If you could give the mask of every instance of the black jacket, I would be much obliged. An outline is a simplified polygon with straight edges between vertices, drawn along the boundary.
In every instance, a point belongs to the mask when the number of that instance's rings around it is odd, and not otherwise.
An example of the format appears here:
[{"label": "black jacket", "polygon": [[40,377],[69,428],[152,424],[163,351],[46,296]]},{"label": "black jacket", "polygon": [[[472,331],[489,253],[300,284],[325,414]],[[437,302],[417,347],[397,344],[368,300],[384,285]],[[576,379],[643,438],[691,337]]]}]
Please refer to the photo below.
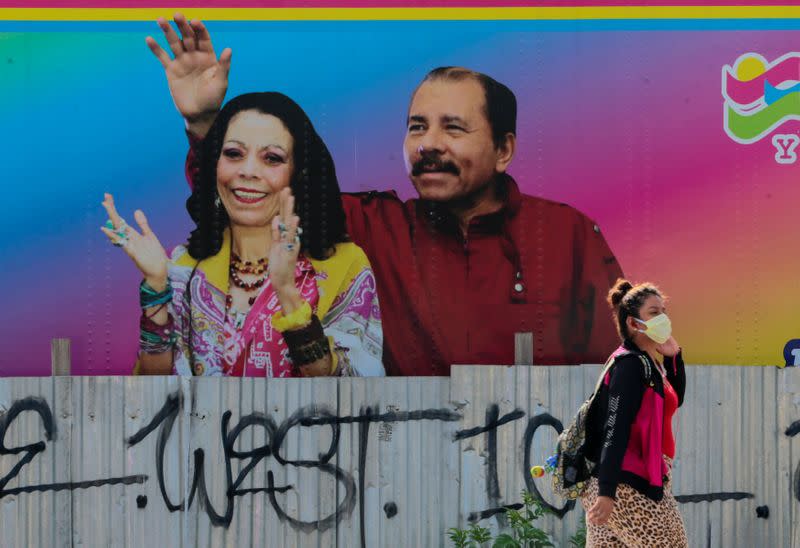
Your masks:
[{"label": "black jacket", "polygon": [[[653,500],[660,500],[663,496],[663,480],[656,485],[643,476],[622,468],[624,457],[629,448],[632,427],[639,413],[653,413],[652,409],[642,409],[642,401],[648,387],[658,395],[663,405],[664,391],[663,380],[651,358],[631,341],[624,341],[623,346],[628,353],[617,358],[608,375],[608,384],[603,382],[590,411],[587,427],[586,455],[589,460],[597,463],[592,473],[599,480],[599,495],[615,497],[617,485],[622,481]],[[678,407],[683,403],[686,382],[685,369],[681,351],[675,358],[665,357],[664,362],[667,378],[678,397]],[[660,440],[657,447],[647,447],[647,451],[657,451],[660,459],[663,452]],[[650,367],[648,372],[640,357],[644,357]]]}]

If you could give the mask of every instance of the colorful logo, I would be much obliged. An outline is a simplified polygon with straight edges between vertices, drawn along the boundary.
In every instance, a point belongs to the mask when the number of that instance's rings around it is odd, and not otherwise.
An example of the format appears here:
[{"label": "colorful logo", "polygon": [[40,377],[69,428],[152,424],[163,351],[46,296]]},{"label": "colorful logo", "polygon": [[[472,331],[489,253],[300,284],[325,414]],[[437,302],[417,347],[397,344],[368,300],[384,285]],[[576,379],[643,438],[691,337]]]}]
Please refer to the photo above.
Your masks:
[{"label": "colorful logo", "polygon": [[[759,54],[747,53],[740,56],[732,66],[727,65],[722,68],[722,93],[724,100],[724,128],[729,137],[738,143],[749,144],[757,142],[790,120],[800,120],[800,52],[790,52],[769,63]],[[800,140],[796,134],[774,135],[772,143],[776,148],[776,162],[786,164],[794,163],[797,158],[795,150]]]},{"label": "colorful logo", "polygon": [[785,366],[787,367],[796,366],[800,366],[800,339],[792,339],[785,344],[784,351],[783,350]]}]

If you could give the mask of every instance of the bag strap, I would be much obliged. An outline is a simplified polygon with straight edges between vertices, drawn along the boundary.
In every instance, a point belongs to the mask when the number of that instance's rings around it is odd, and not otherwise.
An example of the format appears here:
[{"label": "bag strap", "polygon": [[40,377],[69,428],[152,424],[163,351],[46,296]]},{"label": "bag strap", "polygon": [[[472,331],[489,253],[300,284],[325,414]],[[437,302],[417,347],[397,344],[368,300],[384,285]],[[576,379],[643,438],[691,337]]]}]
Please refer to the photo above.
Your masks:
[{"label": "bag strap", "polygon": [[607,361],[603,370],[599,377],[594,390],[589,399],[592,402],[599,391],[606,375],[614,364],[617,357],[626,355],[631,353],[626,351],[618,354],[612,354]]},{"label": "bag strap", "polygon": [[626,351],[617,354],[613,354],[608,360],[598,380],[595,388],[589,400],[593,400],[596,395],[599,391],[601,387],[606,375],[614,364],[617,358],[629,355],[637,355],[644,367],[645,373],[645,381],[652,387],[654,384],[652,380],[652,369],[649,360],[644,355],[634,352]]}]

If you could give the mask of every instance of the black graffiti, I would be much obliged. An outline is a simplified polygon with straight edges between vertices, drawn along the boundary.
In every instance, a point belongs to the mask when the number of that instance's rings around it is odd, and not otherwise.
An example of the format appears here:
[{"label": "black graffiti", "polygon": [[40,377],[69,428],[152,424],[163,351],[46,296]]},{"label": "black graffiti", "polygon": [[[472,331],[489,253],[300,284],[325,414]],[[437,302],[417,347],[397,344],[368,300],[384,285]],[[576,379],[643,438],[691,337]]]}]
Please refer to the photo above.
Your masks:
[{"label": "black graffiti", "polygon": [[[170,395],[163,406],[148,424],[128,439],[129,446],[135,446],[157,429],[156,465],[157,477],[162,496],[169,512],[182,511],[191,507],[195,494],[199,496],[201,504],[213,525],[228,526],[232,520],[235,497],[262,492],[267,493],[271,504],[280,520],[303,532],[324,531],[351,515],[356,505],[356,491],[358,495],[361,545],[366,547],[365,505],[364,501],[369,432],[371,423],[402,422],[428,420],[457,422],[462,418],[460,414],[447,409],[433,409],[398,412],[377,413],[378,405],[361,408],[358,415],[340,417],[324,406],[313,405],[300,408],[279,425],[268,415],[258,412],[242,417],[229,431],[231,411],[223,412],[220,436],[223,444],[226,479],[226,499],[224,512],[218,512],[210,502],[205,482],[204,450],[200,447],[194,451],[194,474],[188,500],[175,504],[170,498],[166,490],[164,471],[165,450],[175,421],[182,406],[181,394],[177,392]],[[316,521],[303,521],[290,516],[281,506],[275,494],[293,489],[292,485],[276,486],[273,471],[267,473],[267,486],[249,489],[240,489],[241,485],[256,466],[267,457],[273,457],[278,464],[306,468],[312,468],[329,475],[343,488],[344,497],[332,513]],[[282,455],[281,450],[288,433],[294,427],[328,426],[331,430],[331,444],[316,460],[291,460]],[[338,452],[342,424],[357,424],[359,441],[358,458],[358,488],[352,475],[330,462]],[[267,442],[248,451],[235,450],[236,439],[249,428],[263,427]],[[233,479],[231,462],[235,459],[247,461],[237,477]]]},{"label": "black graffiti", "polygon": [[23,493],[44,492],[51,491],[56,492],[66,490],[72,490],[81,489],[111,485],[124,485],[143,484],[148,480],[148,475],[134,475],[128,476],[95,480],[72,482],[66,482],[45,484],[0,490],[0,498],[7,496]]},{"label": "black graffiti", "polygon": [[524,448],[523,473],[527,490],[535,497],[549,510],[561,518],[568,512],[575,507],[575,500],[568,500],[561,508],[557,508],[546,501],[539,491],[533,478],[529,472],[531,465],[531,446],[537,429],[542,426],[551,426],[559,435],[563,430],[563,426],[560,420],[547,413],[543,413],[534,416],[529,419],[524,438]]},{"label": "black graffiti", "polygon": [[361,415],[339,417],[333,416],[330,418],[307,417],[300,420],[300,426],[311,426],[333,424],[341,425],[346,424],[363,423],[405,422],[426,420],[452,422],[457,422],[461,420],[462,415],[448,409],[433,409],[409,411],[405,412],[397,411],[389,412],[367,416],[363,414],[365,408],[361,408]]},{"label": "black graffiti", "polygon": [[[265,492],[279,520],[302,532],[325,531],[351,515],[358,503],[359,509],[361,546],[366,546],[365,503],[365,485],[371,424],[417,421],[459,422],[463,417],[450,409],[433,409],[380,412],[378,405],[362,407],[356,415],[339,417],[328,407],[313,405],[300,408],[279,425],[267,414],[256,412],[244,416],[231,428],[231,411],[224,411],[220,421],[220,431],[225,467],[225,503],[221,512],[211,502],[206,484],[205,448],[193,450],[194,471],[188,497],[178,503],[173,502],[167,491],[164,466],[166,447],[184,402],[179,391],[169,395],[163,405],[147,424],[126,440],[129,447],[137,445],[158,429],[155,456],[157,478],[163,501],[170,512],[183,511],[191,507],[196,497],[213,525],[227,527],[232,521],[236,497]],[[147,474],[85,481],[32,485],[6,490],[7,484],[57,437],[57,426],[49,406],[42,398],[28,397],[14,402],[9,410],[0,417],[0,455],[21,455],[20,459],[8,473],[0,479],[0,497],[24,493],[69,490],[120,484],[124,485],[143,484],[148,480]],[[344,494],[332,513],[316,521],[303,521],[289,515],[275,495],[294,489],[293,485],[276,485],[273,472],[268,470],[266,487],[242,488],[244,482],[259,463],[271,457],[280,465],[316,470],[331,477],[337,486],[336,492]],[[457,442],[484,434],[486,446],[486,493],[491,508],[469,513],[468,521],[474,522],[496,516],[503,526],[507,510],[523,508],[522,503],[502,504],[498,475],[497,428],[525,417],[525,412],[517,409],[500,417],[499,405],[491,404],[486,408],[484,425],[455,431],[451,441]],[[545,500],[530,473],[532,444],[539,426],[550,426],[559,434],[563,429],[561,421],[546,412],[528,419],[523,442],[523,476],[527,490],[546,507],[561,518],[575,507],[575,501],[568,501],[559,509]],[[316,459],[290,459],[281,453],[291,428],[319,427],[330,427],[331,443]],[[5,434],[18,416],[26,410],[38,414],[44,431],[44,440],[18,447],[5,447]],[[341,425],[358,425],[358,479],[331,462],[338,453],[341,436]],[[720,492],[675,496],[677,502],[690,503],[752,499],[755,495],[745,492]],[[250,428],[262,428],[267,440],[263,445],[247,450],[236,450],[236,441]],[[397,515],[397,506],[394,502],[383,505],[388,520]],[[794,492],[800,501],[800,462],[794,475]],[[794,421],[784,433],[791,438],[800,432],[800,421]],[[234,479],[232,461],[241,461],[244,465]],[[140,496],[136,499],[139,509],[147,506],[147,497]],[[758,517],[769,516],[766,509]]]},{"label": "black graffiti", "polygon": [[[467,521],[474,522],[491,517],[496,516],[501,526],[505,526],[506,522],[504,514],[510,509],[517,510],[524,506],[520,503],[501,505],[497,466],[497,430],[500,426],[525,417],[525,412],[517,409],[499,418],[499,406],[491,403],[486,410],[486,418],[484,426],[457,431],[453,439],[462,440],[485,432],[487,436],[486,483],[487,498],[494,507],[478,512],[471,512]],[[531,446],[535,432],[539,426],[550,425],[559,433],[563,430],[562,422],[546,413],[534,416],[530,419],[526,428],[524,439],[523,477],[528,491],[547,508],[556,515],[561,518],[575,506],[575,501],[569,501],[561,508],[556,508],[545,500],[528,471],[531,465]]]},{"label": "black graffiti", "polygon": [[362,548],[366,546],[365,507],[365,491],[366,461],[369,435],[369,429],[371,423],[369,419],[373,418],[375,414],[370,406],[362,410],[360,415],[367,420],[358,424],[359,452],[358,461],[359,479],[358,477],[360,532],[360,541]]},{"label": "black graffiti", "polygon": [[[524,411],[517,409],[499,418],[499,405],[490,403],[486,410],[484,426],[457,431],[454,436],[454,441],[463,440],[485,433],[486,437],[487,456],[486,463],[487,470],[486,475],[486,489],[487,497],[491,505],[495,507],[501,507],[500,500],[501,496],[500,492],[497,465],[497,429],[501,426],[524,417]],[[488,512],[492,515],[499,514],[498,518],[501,526],[506,526],[506,520],[502,510],[493,509],[471,514],[475,515],[482,515]]]},{"label": "black graffiti", "polygon": [[741,500],[754,498],[754,494],[746,492],[716,492],[714,493],[688,495],[678,495],[674,497],[677,502],[684,503],[711,502],[716,501]]},{"label": "black graffiti", "polygon": [[525,506],[520,503],[514,503],[516,504],[506,505],[501,507],[488,509],[480,512],[473,512],[469,514],[468,521],[472,523],[500,514],[504,514],[509,510],[517,510],[521,509]]},{"label": "black graffiti", "polygon": [[[487,410],[487,424],[483,426],[467,429],[457,431],[454,436],[455,441],[469,438],[496,429],[502,425],[525,417],[525,412],[519,409],[505,415],[498,420],[499,412],[499,407],[495,404],[491,404]],[[490,409],[494,418],[490,421],[488,416]]]},{"label": "black graffiti", "polygon": [[[329,412],[316,414],[313,411],[309,413],[302,409],[295,414],[293,425],[298,424],[305,427],[327,425],[334,427],[331,449],[326,455],[328,459],[332,458],[338,448],[339,426],[346,424],[359,424],[358,434],[359,441],[358,458],[359,483],[358,487],[359,499],[360,536],[361,546],[366,546],[365,497],[365,487],[367,454],[370,424],[375,423],[384,423],[404,422],[428,420],[435,421],[456,422],[461,420],[461,415],[448,409],[431,409],[408,411],[393,411],[382,413],[376,413],[377,405],[373,408],[369,406],[361,408],[359,414],[355,416],[338,417]],[[352,481],[352,476],[344,474],[348,481]],[[344,516],[336,515],[339,519]],[[396,504],[394,510],[396,514]]]},{"label": "black graffiti", "polygon": [[793,437],[799,433],[800,433],[800,420],[797,420],[792,423],[785,431],[785,435],[789,437]]},{"label": "black graffiti", "polygon": [[[270,500],[274,500],[274,491],[283,492],[289,490],[291,486],[275,487],[272,481],[269,486],[253,489],[238,490],[239,487],[253,468],[264,458],[273,453],[273,448],[268,445],[254,448],[250,451],[240,452],[234,449],[235,442],[245,429],[252,426],[263,426],[274,443],[276,431],[274,421],[260,413],[256,413],[243,417],[235,427],[229,431],[231,412],[227,411],[222,415],[220,429],[225,465],[225,474],[226,484],[224,513],[218,512],[209,499],[205,476],[205,450],[199,447],[193,452],[194,462],[194,472],[187,500],[177,503],[173,502],[167,492],[164,469],[165,450],[175,422],[182,405],[182,399],[179,391],[168,396],[166,402],[150,422],[127,440],[128,445],[132,447],[139,443],[157,428],[159,429],[156,445],[156,467],[158,484],[166,507],[170,512],[181,511],[191,508],[196,495],[213,525],[226,526],[232,522],[235,497],[257,492],[265,492],[271,495]],[[232,459],[249,460],[234,481],[232,472]]]},{"label": "black graffiti", "polygon": [[390,519],[397,515],[398,511],[397,506],[394,502],[390,502],[385,504],[383,508],[386,515],[388,519]]},{"label": "black graffiti", "polygon": [[[799,460],[795,470],[793,481],[793,490],[796,500],[800,501],[800,462]],[[792,423],[785,431],[785,435],[791,438],[800,433],[800,419]]]},{"label": "black graffiti", "polygon": [[[8,473],[0,479],[0,498],[25,493],[71,490],[121,484],[127,485],[144,483],[147,479],[147,475],[137,475],[84,481],[55,483],[31,485],[10,489],[5,488],[10,481],[17,477],[24,467],[30,463],[39,454],[45,451],[47,442],[56,440],[57,426],[49,406],[42,398],[34,397],[26,397],[13,403],[8,411],[0,417],[0,455],[11,455],[25,453]],[[7,431],[20,414],[27,411],[35,412],[39,415],[46,439],[20,447],[5,447],[5,439]]]}]

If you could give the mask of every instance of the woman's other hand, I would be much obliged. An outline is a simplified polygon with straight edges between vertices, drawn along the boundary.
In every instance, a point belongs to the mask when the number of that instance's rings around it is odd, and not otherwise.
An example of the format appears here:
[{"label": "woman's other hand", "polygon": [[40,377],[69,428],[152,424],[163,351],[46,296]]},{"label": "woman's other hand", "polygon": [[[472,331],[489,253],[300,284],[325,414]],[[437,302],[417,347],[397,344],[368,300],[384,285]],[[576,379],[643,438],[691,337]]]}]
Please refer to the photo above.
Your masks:
[{"label": "woman's other hand", "polygon": [[134,262],[143,275],[147,284],[157,291],[161,291],[166,288],[168,258],[164,249],[156,236],[152,231],[143,212],[139,209],[134,213],[134,217],[141,230],[141,234],[123,220],[119,215],[115,207],[112,194],[105,193],[102,204],[108,215],[112,228],[104,225],[101,229],[111,241],[115,245],[122,248]]},{"label": "woman's other hand", "polygon": [[615,501],[613,498],[605,496],[598,496],[595,502],[587,513],[588,522],[594,525],[601,526],[607,522],[613,511],[615,506]]},{"label": "woman's other hand", "polygon": [[181,33],[180,37],[165,18],[159,18],[158,23],[173,54],[173,58],[150,36],[145,37],[147,45],[165,69],[170,91],[176,107],[186,121],[189,131],[202,138],[209,130],[223,102],[227,89],[232,52],[230,48],[225,48],[217,59],[208,30],[200,20],[187,21],[181,13],[175,13],[174,20]]}]

